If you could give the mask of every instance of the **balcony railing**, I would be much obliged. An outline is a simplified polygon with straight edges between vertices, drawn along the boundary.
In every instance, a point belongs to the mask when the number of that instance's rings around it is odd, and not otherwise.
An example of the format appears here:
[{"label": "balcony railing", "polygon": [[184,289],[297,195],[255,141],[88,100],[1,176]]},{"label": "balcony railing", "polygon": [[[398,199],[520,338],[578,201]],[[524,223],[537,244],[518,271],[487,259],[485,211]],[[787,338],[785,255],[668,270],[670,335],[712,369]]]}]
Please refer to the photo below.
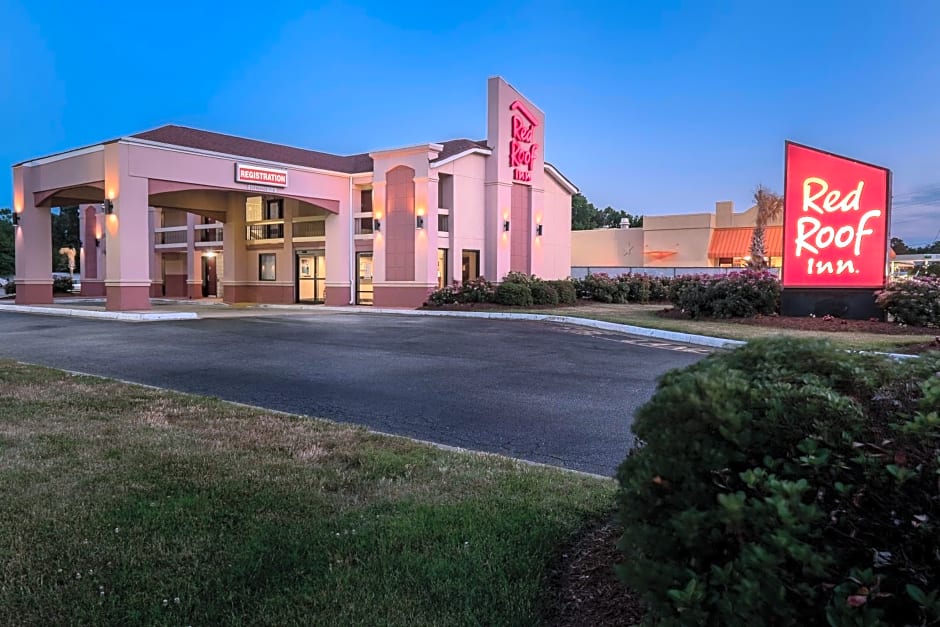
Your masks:
[{"label": "balcony railing", "polygon": [[247,229],[246,239],[250,242],[258,241],[283,239],[284,235],[284,225],[283,221],[273,221],[269,223],[255,224],[248,224]]},{"label": "balcony railing", "polygon": [[156,248],[174,248],[185,247],[187,243],[187,226],[183,225],[184,226],[164,227],[154,228],[154,243]]},{"label": "balcony railing", "polygon": [[195,241],[196,245],[220,245],[223,240],[223,224],[218,222],[206,224],[199,224],[195,225]]},{"label": "balcony railing", "polygon": [[325,221],[322,219],[312,219],[300,218],[294,220],[292,224],[292,238],[321,238],[325,237]]}]

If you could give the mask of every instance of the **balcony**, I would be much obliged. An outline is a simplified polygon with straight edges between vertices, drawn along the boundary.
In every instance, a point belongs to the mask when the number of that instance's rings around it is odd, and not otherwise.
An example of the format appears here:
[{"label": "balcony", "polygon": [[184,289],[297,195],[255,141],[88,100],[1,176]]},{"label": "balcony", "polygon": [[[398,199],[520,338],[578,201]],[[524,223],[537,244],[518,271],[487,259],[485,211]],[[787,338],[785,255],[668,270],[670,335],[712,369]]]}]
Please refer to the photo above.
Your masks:
[{"label": "balcony", "polygon": [[325,241],[325,222],[324,218],[316,217],[304,217],[300,218],[295,218],[292,223],[292,236],[293,240],[306,241]]},{"label": "balcony", "polygon": [[266,243],[283,242],[284,234],[284,220],[269,220],[247,225],[246,230],[246,240],[250,243],[257,243],[262,242]]},{"label": "balcony", "polygon": [[222,245],[223,239],[223,224],[219,222],[215,222],[207,224],[198,224],[194,226],[195,247],[217,247]]},{"label": "balcony", "polygon": [[155,249],[164,250],[171,249],[185,249],[187,245],[187,225],[181,226],[161,227],[154,229],[154,245]]}]

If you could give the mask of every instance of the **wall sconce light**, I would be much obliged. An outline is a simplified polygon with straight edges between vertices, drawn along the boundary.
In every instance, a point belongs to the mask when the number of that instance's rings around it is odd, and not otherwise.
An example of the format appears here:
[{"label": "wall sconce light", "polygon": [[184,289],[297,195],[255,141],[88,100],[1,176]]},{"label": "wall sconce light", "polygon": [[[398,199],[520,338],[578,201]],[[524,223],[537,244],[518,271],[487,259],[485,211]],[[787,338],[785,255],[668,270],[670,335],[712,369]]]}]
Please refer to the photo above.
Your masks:
[{"label": "wall sconce light", "polygon": [[19,226],[20,222],[20,216],[18,212],[14,211],[12,213],[12,224],[15,226]]},{"label": "wall sconce light", "polygon": [[543,234],[543,225],[541,224],[537,224],[536,227],[536,236],[542,236]]},{"label": "wall sconce light", "polygon": [[510,221],[508,220],[504,220],[503,225],[503,231],[507,233],[510,229]]},{"label": "wall sconce light", "polygon": [[420,215],[416,216],[416,228],[419,229],[423,229],[424,227],[424,216]]},{"label": "wall sconce light", "polygon": [[113,214],[113,202],[110,198],[105,198],[103,205],[104,212],[107,216]]},{"label": "wall sconce light", "polygon": [[381,230],[381,221],[378,219],[374,219],[373,222],[373,228],[375,232],[380,232]]},{"label": "wall sconce light", "polygon": [[100,238],[96,237],[94,241],[95,241],[95,247],[98,248],[100,247]]}]

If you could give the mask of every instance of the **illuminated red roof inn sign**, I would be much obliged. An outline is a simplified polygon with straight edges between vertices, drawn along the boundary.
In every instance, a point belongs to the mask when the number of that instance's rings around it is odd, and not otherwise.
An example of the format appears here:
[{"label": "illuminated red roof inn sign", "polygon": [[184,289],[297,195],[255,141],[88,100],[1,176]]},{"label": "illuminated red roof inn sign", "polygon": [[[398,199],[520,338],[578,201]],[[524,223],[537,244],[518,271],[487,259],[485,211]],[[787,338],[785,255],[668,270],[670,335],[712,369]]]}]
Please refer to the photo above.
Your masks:
[{"label": "illuminated red roof inn sign", "polygon": [[283,170],[237,163],[235,171],[235,178],[236,182],[278,187],[286,187],[288,183],[287,175],[287,171]]},{"label": "illuminated red roof inn sign", "polygon": [[510,165],[513,169],[513,181],[532,183],[532,171],[538,154],[539,146],[535,141],[535,128],[539,125],[538,120],[521,101],[517,100],[510,105],[511,117]]},{"label": "illuminated red roof inn sign", "polygon": [[782,280],[783,288],[883,288],[886,280],[890,170],[787,141],[784,204],[784,243]]}]

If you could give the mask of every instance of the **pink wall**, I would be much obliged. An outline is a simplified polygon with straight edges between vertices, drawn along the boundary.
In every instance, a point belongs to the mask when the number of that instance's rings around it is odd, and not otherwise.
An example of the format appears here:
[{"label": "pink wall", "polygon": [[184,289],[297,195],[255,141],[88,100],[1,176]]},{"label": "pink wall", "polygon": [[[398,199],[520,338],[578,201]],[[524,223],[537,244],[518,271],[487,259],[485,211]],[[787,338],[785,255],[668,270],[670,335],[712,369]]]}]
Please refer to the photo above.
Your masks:
[{"label": "pink wall", "polygon": [[387,213],[385,233],[385,279],[389,281],[415,281],[415,195],[414,170],[406,166],[398,166],[386,172],[386,197]]},{"label": "pink wall", "polygon": [[531,273],[530,250],[532,239],[530,229],[532,222],[531,200],[532,190],[528,185],[514,183],[511,192],[511,217],[510,234],[511,246],[510,271],[519,272],[527,274]]}]

